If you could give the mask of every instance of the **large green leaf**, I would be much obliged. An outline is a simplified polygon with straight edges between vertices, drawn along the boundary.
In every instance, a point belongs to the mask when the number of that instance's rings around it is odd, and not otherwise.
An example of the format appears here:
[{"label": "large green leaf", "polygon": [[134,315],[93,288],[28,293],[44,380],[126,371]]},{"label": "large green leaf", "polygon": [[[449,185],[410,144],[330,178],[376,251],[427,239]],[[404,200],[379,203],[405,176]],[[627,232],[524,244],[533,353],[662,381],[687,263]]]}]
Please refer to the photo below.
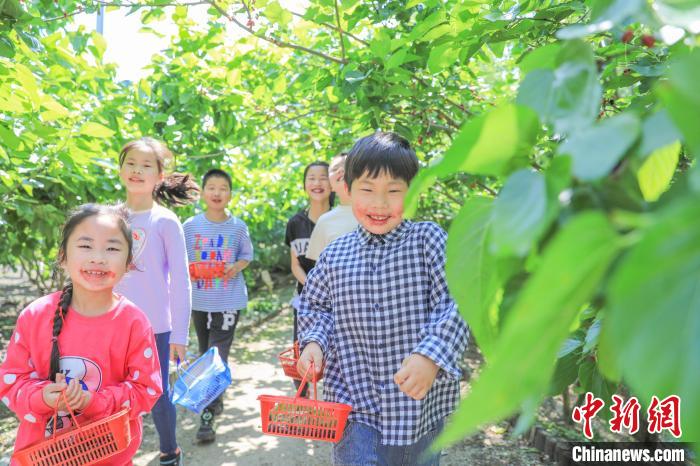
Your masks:
[{"label": "large green leaf", "polygon": [[540,173],[524,169],[513,173],[507,180],[494,204],[492,222],[491,251],[500,256],[525,256],[544,230],[546,226],[545,220],[547,212],[547,197],[545,177]]},{"label": "large green leaf", "polygon": [[637,176],[640,188],[645,200],[652,202],[657,200],[668,188],[675,173],[679,158],[681,146],[679,141],[677,141],[667,146],[655,150],[643,163],[637,172]]},{"label": "large green leaf", "polygon": [[556,69],[536,69],[529,73],[522,82],[518,91],[517,103],[535,109],[543,121],[553,125],[555,132],[562,134],[574,134],[594,121],[599,112],[602,91],[598,78],[594,56],[589,44],[579,41],[569,41],[558,51]]},{"label": "large green leaf", "polygon": [[636,116],[630,113],[622,113],[576,133],[567,140],[559,149],[559,154],[571,156],[573,162],[572,173],[581,180],[588,181],[596,180],[608,175],[626,152],[637,139],[640,129],[640,123]]},{"label": "large green leaf", "polygon": [[488,365],[474,383],[471,391],[461,404],[437,444],[442,446],[451,443],[472,432],[485,423],[500,419],[512,413],[528,398],[541,397],[546,393],[558,353],[581,309],[593,296],[620,246],[619,237],[602,214],[593,212],[579,215],[564,226],[545,251],[537,269],[526,284],[504,324]]},{"label": "large green leaf", "polygon": [[700,114],[700,82],[697,78],[700,74],[700,50],[695,50],[672,65],[668,73],[668,80],[662,82],[658,90],[661,98],[665,104],[669,114],[676,126],[681,132],[690,152],[696,157],[700,156]]},{"label": "large green leaf", "polygon": [[496,260],[488,250],[488,240],[493,200],[488,198],[473,197],[466,202],[451,224],[448,238],[446,272],[451,293],[457,302],[460,312],[468,323],[483,354],[489,358],[497,333],[497,323],[493,311],[498,292],[501,286],[496,265]]},{"label": "large green leaf", "polygon": [[700,441],[700,419],[697,415],[700,411],[700,264],[700,203],[697,198],[690,198],[671,205],[623,260],[611,280],[609,290],[609,308],[600,338],[613,350],[625,381],[646,401],[653,395],[663,398],[671,393],[682,397],[681,414],[685,440]]}]

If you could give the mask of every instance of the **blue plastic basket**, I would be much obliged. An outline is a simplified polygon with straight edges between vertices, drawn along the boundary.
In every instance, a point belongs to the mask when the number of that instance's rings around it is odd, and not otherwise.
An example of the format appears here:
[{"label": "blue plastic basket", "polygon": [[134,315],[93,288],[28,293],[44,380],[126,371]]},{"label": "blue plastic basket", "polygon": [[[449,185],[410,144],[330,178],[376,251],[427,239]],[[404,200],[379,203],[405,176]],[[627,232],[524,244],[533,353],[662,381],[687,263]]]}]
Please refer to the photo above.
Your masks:
[{"label": "blue plastic basket", "polygon": [[178,376],[171,389],[171,397],[172,401],[198,414],[216,399],[231,384],[232,380],[230,369],[221,358],[216,347],[212,347],[200,357],[185,367],[178,368]]}]

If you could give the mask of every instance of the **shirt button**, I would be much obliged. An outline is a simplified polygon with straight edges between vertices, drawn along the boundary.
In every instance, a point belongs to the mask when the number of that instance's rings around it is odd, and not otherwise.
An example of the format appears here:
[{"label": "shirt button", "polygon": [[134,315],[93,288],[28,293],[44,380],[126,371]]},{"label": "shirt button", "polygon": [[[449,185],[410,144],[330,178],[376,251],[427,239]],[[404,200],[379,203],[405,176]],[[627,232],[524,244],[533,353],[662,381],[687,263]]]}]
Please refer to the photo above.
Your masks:
[{"label": "shirt button", "polygon": [[375,311],[379,311],[380,307],[378,303],[377,305],[375,302],[374,306],[373,306]]}]

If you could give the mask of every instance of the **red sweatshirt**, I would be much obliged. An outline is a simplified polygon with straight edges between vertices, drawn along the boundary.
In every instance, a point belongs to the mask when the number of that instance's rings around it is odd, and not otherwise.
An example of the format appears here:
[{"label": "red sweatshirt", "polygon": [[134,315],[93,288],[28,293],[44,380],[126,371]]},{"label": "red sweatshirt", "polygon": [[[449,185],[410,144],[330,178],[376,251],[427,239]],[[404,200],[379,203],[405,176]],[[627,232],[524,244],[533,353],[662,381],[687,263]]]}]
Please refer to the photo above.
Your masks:
[{"label": "red sweatshirt", "polygon": [[[150,411],[162,392],[162,381],[154,336],[149,321],[142,311],[124,297],[120,297],[116,306],[106,313],[96,317],[87,317],[79,314],[71,308],[66,315],[63,327],[58,339],[60,354],[60,368],[68,380],[78,379],[82,387],[93,392],[90,404],[76,417],[80,424],[105,417],[129,406],[132,441],[126,451],[107,460],[106,464],[113,465],[131,464],[131,459],[140,446],[142,435],[141,416]],[[54,410],[43,401],[42,388],[48,384],[52,336],[53,319],[60,295],[56,292],[36,300],[24,309],[19,317],[8,347],[6,359],[0,366],[0,398],[20,419],[15,445],[15,452],[50,437],[53,426],[52,418]],[[59,413],[57,432],[67,429],[73,424],[67,413]]]}]

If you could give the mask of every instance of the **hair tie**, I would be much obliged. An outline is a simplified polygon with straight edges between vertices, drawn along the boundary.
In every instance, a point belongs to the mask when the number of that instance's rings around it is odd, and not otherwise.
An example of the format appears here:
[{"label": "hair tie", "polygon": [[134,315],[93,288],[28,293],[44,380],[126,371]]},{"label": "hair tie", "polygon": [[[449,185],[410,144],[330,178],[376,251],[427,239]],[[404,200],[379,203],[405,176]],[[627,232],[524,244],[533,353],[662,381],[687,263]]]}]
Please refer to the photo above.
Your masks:
[{"label": "hair tie", "polygon": [[51,339],[52,343],[56,343],[58,339],[58,337],[57,336],[53,336]]}]

